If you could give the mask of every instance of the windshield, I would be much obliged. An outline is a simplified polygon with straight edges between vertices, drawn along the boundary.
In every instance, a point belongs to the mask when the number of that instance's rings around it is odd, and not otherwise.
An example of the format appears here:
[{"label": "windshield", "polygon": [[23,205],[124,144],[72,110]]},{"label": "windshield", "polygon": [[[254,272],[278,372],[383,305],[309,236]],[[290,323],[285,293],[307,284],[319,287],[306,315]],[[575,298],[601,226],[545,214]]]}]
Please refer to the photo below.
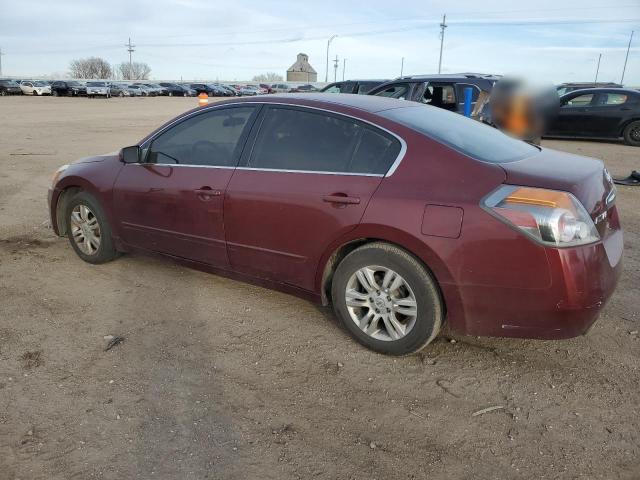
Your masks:
[{"label": "windshield", "polygon": [[392,109],[380,112],[379,115],[409,127],[460,152],[478,160],[494,163],[500,163],[518,160],[533,155],[539,151],[536,147],[508,136],[497,129],[454,113],[435,107],[418,105]]},{"label": "windshield", "polygon": [[106,85],[106,83],[104,82],[87,82],[87,86],[98,87],[105,87]]},{"label": "windshield", "polygon": [[37,86],[48,86],[48,84],[42,81],[36,81],[32,83],[34,84],[32,85]]}]

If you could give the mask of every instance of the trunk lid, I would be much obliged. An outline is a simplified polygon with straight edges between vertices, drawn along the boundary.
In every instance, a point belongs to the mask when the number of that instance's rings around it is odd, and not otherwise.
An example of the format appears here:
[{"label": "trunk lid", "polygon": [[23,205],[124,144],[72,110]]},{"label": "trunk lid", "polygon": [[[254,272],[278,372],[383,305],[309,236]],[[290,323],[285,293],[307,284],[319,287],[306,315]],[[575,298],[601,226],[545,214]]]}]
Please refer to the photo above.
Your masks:
[{"label": "trunk lid", "polygon": [[603,239],[608,229],[619,229],[617,214],[614,207],[615,203],[616,191],[611,178],[602,161],[596,159],[543,148],[539,154],[517,161],[503,163],[499,164],[506,172],[506,183],[510,184],[543,188],[570,192],[580,201],[593,220]]}]

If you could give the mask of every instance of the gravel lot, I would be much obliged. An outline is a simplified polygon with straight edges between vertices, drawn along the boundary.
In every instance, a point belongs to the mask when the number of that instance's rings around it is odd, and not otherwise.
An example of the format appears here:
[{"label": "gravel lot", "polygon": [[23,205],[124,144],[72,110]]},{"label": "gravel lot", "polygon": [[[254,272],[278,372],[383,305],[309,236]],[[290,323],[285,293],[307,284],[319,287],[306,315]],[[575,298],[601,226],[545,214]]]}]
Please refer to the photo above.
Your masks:
[{"label": "gravel lot", "polygon": [[[46,191],[55,167],[83,156],[112,151],[134,142],[169,118],[196,105],[198,99],[168,98],[107,99],[6,97],[0,101],[0,479],[308,479],[639,479],[640,471],[640,187],[619,187],[618,203],[626,236],[625,271],[617,292],[588,336],[566,341],[549,342],[467,337],[440,338],[418,355],[402,358],[383,357],[358,346],[340,327],[329,311],[291,296],[192,270],[167,260],[128,255],[103,266],[83,264],[64,239],[56,238],[47,226]],[[603,158],[614,176],[626,176],[633,169],[640,170],[640,148],[598,142],[544,141],[547,147]],[[124,335],[125,342],[105,352],[105,335]],[[494,405],[504,407],[473,417],[474,412]]]}]

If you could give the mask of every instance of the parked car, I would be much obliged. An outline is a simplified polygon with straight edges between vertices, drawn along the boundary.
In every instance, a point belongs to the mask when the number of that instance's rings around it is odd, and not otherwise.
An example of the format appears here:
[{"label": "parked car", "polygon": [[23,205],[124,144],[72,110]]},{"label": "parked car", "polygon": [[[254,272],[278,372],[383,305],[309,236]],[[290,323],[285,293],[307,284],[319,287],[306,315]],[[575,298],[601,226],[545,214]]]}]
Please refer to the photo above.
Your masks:
[{"label": "parked car", "polygon": [[86,86],[78,81],[54,81],[51,86],[52,94],[54,96],[82,96],[86,95]]},{"label": "parked car", "polygon": [[275,84],[272,84],[271,87],[272,92],[270,93],[288,93],[290,92],[292,87],[290,85],[283,83],[279,83]]},{"label": "parked car", "polygon": [[214,93],[213,96],[225,96],[223,97],[233,96],[231,92],[226,88],[224,88],[221,84],[213,83],[209,83],[211,84],[206,84],[212,89]]},{"label": "parked car", "polygon": [[241,86],[238,91],[241,96],[253,96],[258,95],[261,93],[260,92],[256,87],[248,85],[244,85],[246,86]]},{"label": "parked car", "polygon": [[140,85],[136,84],[130,84],[126,86],[129,91],[131,96],[149,96],[149,92],[148,89]]},{"label": "parked car", "polygon": [[153,96],[157,96],[159,93],[158,89],[155,88],[148,84],[138,82],[133,85],[137,85],[141,90],[144,96],[152,97]]},{"label": "parked car", "polygon": [[111,98],[111,91],[108,83],[101,81],[88,81],[86,84],[86,93],[88,98],[94,98],[100,96],[106,98]]},{"label": "parked car", "polygon": [[576,90],[579,90],[589,88],[623,88],[622,84],[618,84],[613,82],[575,82],[571,83],[564,83],[557,86],[556,89],[559,97]]},{"label": "parked car", "polygon": [[49,95],[51,94],[51,86],[45,82],[39,81],[30,81],[25,80],[25,81],[20,82],[20,88],[23,94],[36,96]]},{"label": "parked car", "polygon": [[109,87],[111,96],[122,97],[127,97],[132,95],[128,87],[125,85],[117,83],[109,83],[108,85]]},{"label": "parked car", "polygon": [[168,96],[168,89],[158,84],[152,83],[147,83],[146,85],[151,88],[155,90],[157,96]]},{"label": "parked car", "polygon": [[308,84],[304,84],[306,85],[301,85],[294,87],[289,91],[292,93],[306,93],[319,92],[320,90],[316,87],[314,85]]},{"label": "parked car", "polygon": [[260,83],[259,86],[260,88],[264,89],[266,94],[274,93],[272,87],[269,85],[264,83]]},{"label": "parked car", "polygon": [[596,88],[572,91],[560,98],[560,108],[557,117],[550,125],[545,135],[549,137],[574,137],[600,139],[623,139],[629,145],[640,146],[640,92],[633,89],[611,88]]},{"label": "parked car", "polygon": [[230,95],[228,96],[238,96],[240,95],[238,91],[233,86],[222,84],[219,85],[226,90]]},{"label": "parked car", "polygon": [[446,320],[449,331],[460,334],[555,339],[581,335],[590,328],[614,290],[620,274],[623,241],[616,203],[616,191],[601,161],[533,146],[481,123],[438,108],[373,96],[330,94],[291,94],[285,98],[272,96],[224,101],[181,114],[136,144],[119,152],[86,159],[62,167],[55,173],[49,195],[51,223],[56,234],[67,236],[78,257],[90,263],[104,263],[128,251],[153,251],[201,268],[287,291],[324,304],[332,303],[335,312],[354,339],[381,353],[405,354],[419,350],[435,338]]},{"label": "parked car", "polygon": [[198,95],[201,93],[205,93],[209,96],[216,96],[216,92],[218,92],[218,90],[213,88],[209,85],[204,83],[191,83],[193,84],[189,84],[189,89],[190,88],[196,91]]},{"label": "parked car", "polygon": [[7,79],[0,79],[0,96],[13,95],[21,95],[22,91],[19,84],[13,80]]},{"label": "parked car", "polygon": [[368,95],[381,96],[423,103],[459,113],[463,113],[464,107],[464,90],[468,87],[473,88],[472,99],[472,109],[474,108],[482,92],[486,92],[482,97],[490,93],[493,86],[501,77],[494,75],[489,75],[469,73],[463,74],[453,74],[410,76],[403,77],[382,84],[369,91]]},{"label": "parked car", "polygon": [[[158,84],[164,88],[165,88],[168,96],[184,96],[182,97],[194,96],[190,94],[191,89],[182,85],[179,85],[175,83],[165,82]],[[194,93],[195,96],[195,90]]]},{"label": "parked car", "polygon": [[342,93],[361,94],[365,94],[374,88],[384,83],[389,82],[388,78],[387,80],[350,80],[332,83],[319,90],[325,93]]}]

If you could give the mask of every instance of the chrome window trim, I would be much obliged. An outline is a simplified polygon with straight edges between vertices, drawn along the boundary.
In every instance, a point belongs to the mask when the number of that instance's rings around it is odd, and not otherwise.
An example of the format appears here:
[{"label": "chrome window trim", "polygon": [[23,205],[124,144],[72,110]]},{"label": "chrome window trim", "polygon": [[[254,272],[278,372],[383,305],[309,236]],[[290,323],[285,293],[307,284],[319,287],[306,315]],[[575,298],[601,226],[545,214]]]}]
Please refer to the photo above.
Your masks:
[{"label": "chrome window trim", "polygon": [[[224,167],[197,165],[179,165],[181,166],[219,168],[233,168],[241,170],[272,171],[299,173],[308,173],[361,176],[390,177],[397,169],[406,154],[407,149],[407,145],[405,140],[397,134],[385,128],[370,121],[351,115],[319,107],[281,102],[274,102],[244,101],[238,102],[227,103],[220,105],[210,105],[194,111],[189,114],[179,118],[168,124],[140,145],[142,149],[147,148],[150,143],[156,138],[177,123],[207,111],[222,109],[229,106],[246,105],[275,105],[288,106],[321,111],[326,112],[360,121],[386,132],[396,138],[401,143],[401,148],[395,160],[391,165],[386,174],[372,174],[352,172],[331,172],[259,168],[243,167]],[[153,164],[151,165],[178,166],[175,164]]]},{"label": "chrome window trim", "polygon": [[143,162],[136,163],[129,163],[124,165],[150,166],[176,167],[183,168],[205,168],[224,169],[228,169],[235,170],[236,167],[225,166],[205,165],[176,164],[157,163]]}]

